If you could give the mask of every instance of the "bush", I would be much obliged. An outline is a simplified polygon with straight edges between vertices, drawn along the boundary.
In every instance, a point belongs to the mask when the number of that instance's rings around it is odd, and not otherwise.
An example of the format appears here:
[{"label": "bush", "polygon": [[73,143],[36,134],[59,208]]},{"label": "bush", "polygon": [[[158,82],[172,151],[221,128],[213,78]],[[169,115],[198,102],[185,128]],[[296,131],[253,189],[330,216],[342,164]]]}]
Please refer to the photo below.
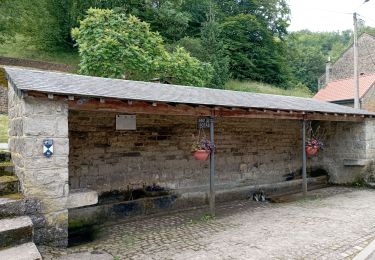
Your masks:
[{"label": "bush", "polygon": [[148,23],[140,21],[137,17],[131,15],[127,16],[107,9],[91,9],[88,10],[86,18],[80,22],[79,28],[72,29],[72,35],[79,47],[79,53],[81,57],[80,70],[83,74],[116,78],[122,78],[147,81],[156,78],[164,79],[169,78],[174,84],[181,84],[203,86],[211,79],[212,70],[210,64],[201,62],[197,59],[192,57],[183,48],[179,48],[174,52],[170,53],[166,51],[163,40],[159,34],[151,31]]}]

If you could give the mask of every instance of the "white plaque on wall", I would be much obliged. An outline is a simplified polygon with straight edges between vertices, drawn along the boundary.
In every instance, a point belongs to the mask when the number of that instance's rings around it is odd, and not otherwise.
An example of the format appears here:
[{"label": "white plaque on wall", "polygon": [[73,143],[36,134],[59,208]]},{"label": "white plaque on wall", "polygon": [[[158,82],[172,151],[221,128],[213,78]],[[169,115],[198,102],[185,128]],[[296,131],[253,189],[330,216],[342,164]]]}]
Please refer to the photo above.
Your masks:
[{"label": "white plaque on wall", "polygon": [[116,115],[116,130],[136,130],[136,115]]}]

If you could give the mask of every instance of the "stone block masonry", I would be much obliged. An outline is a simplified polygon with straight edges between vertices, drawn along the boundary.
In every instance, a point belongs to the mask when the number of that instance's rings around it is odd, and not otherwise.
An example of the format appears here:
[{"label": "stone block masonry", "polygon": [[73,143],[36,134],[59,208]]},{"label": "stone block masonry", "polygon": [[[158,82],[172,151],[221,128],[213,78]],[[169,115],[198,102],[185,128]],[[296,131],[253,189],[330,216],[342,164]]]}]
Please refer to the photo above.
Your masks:
[{"label": "stone block masonry", "polygon": [[[316,156],[309,159],[309,165],[318,168],[322,168],[328,171],[332,183],[342,184],[351,183],[368,178],[373,172],[373,161],[375,157],[374,149],[375,141],[375,137],[374,133],[375,125],[373,120],[367,120],[362,123],[344,122],[320,122],[321,130],[326,132],[324,140],[325,144],[323,150]],[[345,161],[352,161],[353,163],[349,164]]]},{"label": "stone block masonry", "polygon": [[[137,189],[154,183],[163,187],[183,193],[207,191],[208,181],[208,162],[195,161],[190,152],[192,143],[197,140],[196,117],[182,116],[165,116],[137,115],[137,131],[115,131],[115,113],[107,112],[85,112],[69,111],[69,122],[70,151],[69,156],[69,179],[71,188],[89,188],[101,193],[116,190]],[[297,172],[301,169],[302,163],[301,122],[290,120],[249,119],[217,118],[215,131],[216,153],[216,186],[225,189],[245,186],[278,183],[286,180],[285,175]],[[344,159],[373,159],[366,153],[370,150],[368,146],[374,142],[373,134],[365,130],[369,123],[333,122],[320,122],[321,128],[326,132],[325,149],[320,152],[318,157],[309,158],[307,166],[314,169],[323,168],[329,172],[331,183],[351,183],[359,176],[364,176],[371,171],[371,164],[361,167],[348,167],[344,165]]]},{"label": "stone block masonry", "polygon": [[0,114],[4,113],[5,115],[8,111],[8,95],[7,90],[4,86],[0,84]]},{"label": "stone block masonry", "polygon": [[[135,189],[148,185],[156,184],[170,189],[176,189],[182,192],[206,190],[208,183],[208,161],[204,162],[196,161],[191,154],[191,147],[198,137],[198,131],[196,127],[196,117],[181,116],[161,116],[137,115],[137,131],[115,131],[115,113],[101,112],[81,112],[69,111],[69,129],[70,143],[69,170],[71,189],[88,188],[96,190],[100,193],[109,191]],[[301,143],[300,122],[284,120],[267,120],[231,119],[217,118],[216,123],[216,140],[217,148],[216,181],[218,185],[239,186],[279,182],[285,179],[283,175],[297,170],[301,167],[300,152]],[[205,134],[209,137],[207,128]]]},{"label": "stone block masonry", "polygon": [[[40,100],[33,97],[21,97],[13,88],[10,84],[9,89],[9,145],[12,155],[12,159],[15,166],[15,171],[20,181],[22,193],[27,197],[36,199],[41,202],[40,217],[35,221],[42,223],[41,228],[35,230],[36,242],[58,246],[66,246],[68,237],[67,228],[68,222],[67,199],[69,194],[68,175],[68,160],[69,150],[68,127],[68,108],[67,103],[45,99]],[[54,154],[50,159],[43,156],[43,140],[47,138],[53,138],[55,147]]]},{"label": "stone block masonry", "polygon": [[[373,57],[375,57],[374,51],[375,45],[375,37],[365,33],[358,38],[358,45],[359,65],[358,70],[360,74],[362,73],[366,75],[373,74],[375,73],[375,65],[373,61]],[[353,78],[353,46],[352,46],[346,50],[336,62],[331,65],[331,71],[329,75],[329,80],[330,82],[335,80],[349,78]],[[319,85],[323,86],[327,84],[326,80],[326,76],[324,73],[319,79]]]}]

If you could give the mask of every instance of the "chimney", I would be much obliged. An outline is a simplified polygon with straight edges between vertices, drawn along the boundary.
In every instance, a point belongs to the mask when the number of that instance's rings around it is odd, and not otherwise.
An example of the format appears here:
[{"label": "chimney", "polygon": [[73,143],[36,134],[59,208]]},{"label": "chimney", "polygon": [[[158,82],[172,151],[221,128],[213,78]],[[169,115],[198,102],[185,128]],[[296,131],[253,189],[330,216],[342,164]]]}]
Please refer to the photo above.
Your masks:
[{"label": "chimney", "polygon": [[332,69],[331,68],[331,59],[329,55],[326,63],[326,78],[325,82],[326,80],[325,84],[327,85],[330,81],[330,76],[331,76],[330,74]]}]

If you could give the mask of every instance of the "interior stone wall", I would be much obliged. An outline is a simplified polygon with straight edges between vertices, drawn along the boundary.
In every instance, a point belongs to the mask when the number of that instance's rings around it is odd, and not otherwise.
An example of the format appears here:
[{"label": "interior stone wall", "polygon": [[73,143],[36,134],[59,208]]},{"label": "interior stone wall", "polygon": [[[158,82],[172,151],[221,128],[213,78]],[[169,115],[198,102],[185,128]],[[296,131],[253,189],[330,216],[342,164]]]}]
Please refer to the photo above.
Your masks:
[{"label": "interior stone wall", "polygon": [[[137,131],[115,131],[115,113],[107,112],[85,112],[69,111],[69,136],[70,140],[69,177],[71,188],[91,188],[101,193],[109,191],[134,189],[153,184],[183,192],[206,190],[208,183],[208,162],[195,161],[190,152],[192,143],[197,139],[196,118],[187,116],[171,116],[137,115]],[[292,120],[250,119],[217,118],[215,123],[216,161],[216,182],[218,187],[227,188],[284,182],[287,174],[301,170],[301,121]],[[344,159],[366,159],[366,142],[374,141],[365,136],[366,129],[364,123],[346,122],[320,122],[321,129],[325,132],[324,140],[325,146],[318,156],[308,158],[308,167],[327,169],[333,183],[346,183],[354,181],[357,177],[367,171],[369,167],[344,167]],[[208,128],[205,132],[208,138]]]},{"label": "interior stone wall", "polygon": [[[137,115],[137,131],[115,131],[115,119],[116,113],[104,112],[83,112],[69,111],[69,129],[70,147],[69,170],[71,188],[82,188],[86,187],[100,192],[133,189],[148,185],[156,184],[167,188],[183,190],[193,190],[206,189],[209,174],[208,161],[202,162],[195,160],[191,154],[191,146],[198,137],[198,131],[196,127],[196,117],[182,116],[165,116]],[[216,181],[219,186],[235,186],[279,182],[285,179],[283,175],[298,170],[301,166],[300,154],[301,146],[301,123],[297,121],[285,120],[239,119],[218,118],[216,122],[215,139],[217,147],[216,154]],[[207,128],[204,133],[209,137]]]}]

